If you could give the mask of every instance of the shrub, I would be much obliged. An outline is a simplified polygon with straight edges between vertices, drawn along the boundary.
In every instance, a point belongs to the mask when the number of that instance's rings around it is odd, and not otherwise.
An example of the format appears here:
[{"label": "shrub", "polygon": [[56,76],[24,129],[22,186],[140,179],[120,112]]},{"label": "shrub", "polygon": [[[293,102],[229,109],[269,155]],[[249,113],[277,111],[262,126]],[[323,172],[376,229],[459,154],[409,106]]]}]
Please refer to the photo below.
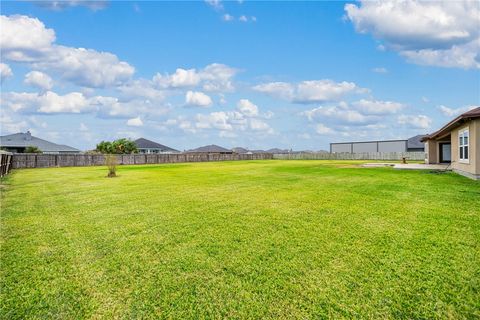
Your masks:
[{"label": "shrub", "polygon": [[129,139],[121,138],[123,139],[119,139],[112,142],[112,146],[116,154],[127,154],[138,153],[137,147],[135,143]]},{"label": "shrub", "polygon": [[42,152],[38,147],[34,146],[29,146],[25,148],[25,153],[42,153]]},{"label": "shrub", "polygon": [[123,138],[121,139],[117,139],[112,142],[106,141],[101,141],[96,147],[96,151],[106,154],[126,154],[139,153],[136,144],[129,139]]},{"label": "shrub", "polygon": [[107,177],[116,177],[117,158],[116,155],[112,154],[107,154],[105,157],[105,162],[108,169],[108,173]]},{"label": "shrub", "polygon": [[98,143],[95,150],[101,153],[107,154],[111,154],[114,153],[112,147],[112,143],[108,141],[100,141],[102,142]]}]

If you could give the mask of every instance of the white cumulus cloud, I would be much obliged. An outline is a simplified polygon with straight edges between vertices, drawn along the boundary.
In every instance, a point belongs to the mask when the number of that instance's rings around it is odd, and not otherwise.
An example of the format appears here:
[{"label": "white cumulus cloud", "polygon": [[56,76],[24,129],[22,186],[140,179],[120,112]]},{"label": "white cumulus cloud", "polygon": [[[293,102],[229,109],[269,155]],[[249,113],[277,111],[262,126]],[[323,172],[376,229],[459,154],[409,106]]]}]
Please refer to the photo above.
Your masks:
[{"label": "white cumulus cloud", "polygon": [[191,69],[185,70],[187,69],[177,68],[174,74],[168,75],[163,75],[159,74],[155,75],[153,79],[160,87],[167,88],[173,88],[192,87],[197,86],[201,80],[200,76],[195,69]]},{"label": "white cumulus cloud", "polygon": [[348,93],[358,89],[355,83],[349,82],[345,82],[337,83],[333,81],[329,80],[320,80],[318,81],[305,81],[298,84],[296,96],[294,100],[301,103],[318,102],[322,102],[336,100]]},{"label": "white cumulus cloud", "polygon": [[238,71],[235,69],[223,64],[213,63],[200,70],[194,69],[185,69],[179,68],[172,74],[163,74],[158,73],[153,77],[153,81],[158,87],[166,89],[201,87],[203,90],[211,92],[220,92],[231,91],[234,89],[233,84],[233,78]]},{"label": "white cumulus cloud", "polygon": [[270,127],[269,123],[268,125],[265,121],[258,119],[254,118],[250,120],[250,128],[255,131],[263,131],[271,134],[275,131]]},{"label": "white cumulus cloud", "polygon": [[230,123],[232,115],[223,111],[218,112],[213,112],[206,115],[202,114],[198,114],[196,117],[197,122],[196,123],[196,127],[200,129],[216,129],[230,131],[228,130],[233,130],[233,125]]},{"label": "white cumulus cloud", "polygon": [[372,33],[374,37],[385,42],[387,48],[397,51],[413,63],[446,67],[479,68],[480,64],[479,56],[480,52],[480,3],[476,1],[465,0],[461,1],[426,1],[416,0],[388,1],[363,1],[359,4],[345,4],[346,17],[353,22],[357,31],[361,33]]},{"label": "white cumulus cloud", "polygon": [[38,88],[44,90],[50,90],[53,86],[53,81],[51,77],[44,73],[39,71],[31,71],[25,75],[24,83],[30,86]]},{"label": "white cumulus cloud", "polygon": [[2,94],[2,104],[8,107],[12,110],[18,112],[32,113],[36,112],[41,113],[82,113],[91,110],[92,106],[90,105],[88,100],[82,93],[76,92],[72,92],[64,95],[60,95],[51,91],[47,91],[41,94],[31,93],[24,93],[11,92]]},{"label": "white cumulus cloud", "polygon": [[1,109],[0,108],[1,113],[0,118],[0,132],[2,135],[5,134],[24,132],[29,129],[29,125],[26,120],[21,120],[15,119],[8,115],[4,114],[3,110]]},{"label": "white cumulus cloud", "polygon": [[221,0],[205,0],[205,3],[212,7],[216,10],[221,10],[223,9],[223,5]]},{"label": "white cumulus cloud", "polygon": [[63,79],[78,85],[88,87],[105,87],[118,85],[127,81],[133,74],[135,69],[126,62],[120,61],[116,55],[108,52],[101,52],[91,49],[69,47],[55,44],[55,33],[53,29],[48,29],[39,19],[21,15],[5,16],[1,15],[0,45],[2,49],[1,55],[4,60],[31,64],[33,68],[57,74]]},{"label": "white cumulus cloud", "polygon": [[108,0],[99,0],[95,1],[91,0],[60,0],[58,1],[35,1],[34,3],[40,6],[51,10],[58,11],[71,7],[83,6],[88,8],[93,11],[101,10],[108,6]]},{"label": "white cumulus cloud", "polygon": [[383,74],[388,73],[388,70],[386,68],[382,67],[376,67],[372,69],[373,72]]},{"label": "white cumulus cloud", "polygon": [[202,92],[192,91],[188,91],[185,96],[185,101],[186,105],[191,106],[207,107],[211,105],[212,103],[212,99],[207,95]]},{"label": "white cumulus cloud", "polygon": [[121,100],[117,97],[105,96],[85,96],[85,94],[80,92],[72,92],[65,94],[59,94],[51,91],[47,91],[39,94],[35,93],[19,92],[2,92],[1,97],[1,104],[4,110],[7,108],[18,114],[31,114],[35,113],[44,114],[67,113],[93,113],[102,118],[130,118],[140,114],[147,114],[155,116],[161,116],[168,112],[170,107],[143,99]]},{"label": "white cumulus cloud", "polygon": [[227,13],[226,15],[225,13],[222,17],[223,20],[226,21],[233,21],[235,18],[231,15]]},{"label": "white cumulus cloud", "polygon": [[472,106],[474,105],[457,108],[450,108],[443,105],[438,106],[438,108],[442,113],[444,115],[448,117],[454,117],[473,109],[479,106]]},{"label": "white cumulus cloud", "polygon": [[43,23],[39,19],[21,15],[3,16],[0,16],[0,24],[2,27],[0,41],[0,45],[2,48],[2,57],[8,60],[20,62],[29,61],[33,61],[43,56],[46,52],[50,50],[52,45],[56,38],[55,33],[53,29],[47,29]]},{"label": "white cumulus cloud", "polygon": [[428,116],[424,115],[400,115],[397,120],[399,124],[406,125],[412,128],[419,129],[426,129],[430,128],[432,121]]},{"label": "white cumulus cloud", "polygon": [[331,128],[328,127],[321,123],[320,123],[315,126],[315,132],[320,135],[331,134],[334,132]]},{"label": "white cumulus cloud", "polygon": [[264,134],[273,134],[274,130],[270,126],[264,119],[268,119],[269,114],[265,115],[260,115],[259,108],[257,106],[247,99],[240,99],[237,104],[237,109],[233,111],[222,111],[212,112],[208,114],[197,114],[195,118],[195,128],[200,130],[209,129],[214,129],[223,131],[222,135],[225,137],[225,132],[232,131],[245,131],[248,129]]},{"label": "white cumulus cloud", "polygon": [[381,115],[395,113],[401,110],[407,106],[397,102],[387,101],[371,100],[362,99],[353,103],[353,107],[354,106],[364,114],[375,115]]},{"label": "white cumulus cloud", "polygon": [[381,119],[375,115],[369,115],[365,114],[354,108],[345,102],[341,101],[337,105],[329,106],[322,106],[306,111],[302,113],[310,121],[316,122],[317,121],[324,121],[327,119],[330,123],[338,125],[348,125],[363,126],[375,123]]},{"label": "white cumulus cloud", "polygon": [[240,112],[245,115],[249,117],[253,117],[258,115],[259,111],[258,112],[258,107],[247,99],[242,99],[237,103],[237,107]]},{"label": "white cumulus cloud", "polygon": [[297,103],[319,103],[338,100],[347,94],[357,92],[361,92],[365,90],[360,88],[355,83],[343,81],[344,82],[337,82],[327,79],[317,80],[304,81],[294,84],[283,82],[275,82],[260,84],[253,87],[254,90],[260,92],[268,94],[274,97],[278,97]]},{"label": "white cumulus cloud", "polygon": [[61,78],[81,86],[98,88],[112,86],[117,86],[129,80],[133,74],[135,69],[126,62],[120,61],[116,55],[108,52],[99,52],[95,50],[82,48],[74,48],[62,46],[56,46],[52,48],[52,53],[57,60],[52,62],[50,59],[33,63],[33,66],[45,70],[50,70],[58,74]]},{"label": "white cumulus cloud", "polygon": [[134,118],[128,119],[126,123],[128,127],[129,126],[138,127],[143,126],[143,122],[140,117],[136,117]]},{"label": "white cumulus cloud", "polygon": [[13,73],[11,69],[8,65],[4,63],[0,63],[0,81],[2,81],[7,78],[13,76]]}]

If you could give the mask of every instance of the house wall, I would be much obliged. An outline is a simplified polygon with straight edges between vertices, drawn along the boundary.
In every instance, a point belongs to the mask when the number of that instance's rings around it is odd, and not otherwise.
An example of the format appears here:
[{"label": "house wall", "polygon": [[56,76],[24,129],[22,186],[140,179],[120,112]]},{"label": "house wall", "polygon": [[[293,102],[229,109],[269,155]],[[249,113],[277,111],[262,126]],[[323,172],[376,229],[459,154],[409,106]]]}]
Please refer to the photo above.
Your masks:
[{"label": "house wall", "polygon": [[160,152],[156,149],[142,148],[137,148],[139,152],[140,153],[145,154],[149,154],[158,153]]},{"label": "house wall", "polygon": [[144,154],[177,154],[181,152],[165,151],[161,150],[163,149],[147,148],[137,148],[139,152],[139,153]]},{"label": "house wall", "polygon": [[475,141],[475,149],[476,169],[476,174],[479,175],[480,175],[480,119],[477,118],[474,122],[475,130],[474,136],[475,136],[473,141]]},{"label": "house wall", "polygon": [[[428,140],[425,145],[426,161],[426,163],[431,164],[436,164],[440,163],[440,144],[443,143],[451,143],[451,139],[450,135],[445,137],[438,140]],[[454,152],[453,145],[451,146],[452,154],[452,162],[453,160],[453,150]]]},{"label": "house wall", "polygon": [[[451,134],[452,154],[452,168],[459,173],[476,178],[480,178],[480,119],[476,119],[468,122],[452,130]],[[469,129],[469,163],[461,163],[459,160],[459,131],[465,129],[467,126]]]},{"label": "house wall", "polygon": [[428,164],[434,164],[439,162],[438,158],[439,158],[437,150],[438,150],[438,145],[437,141],[433,140],[427,140],[425,144],[426,162]]},{"label": "house wall", "polygon": [[24,152],[25,148],[26,147],[12,147],[0,146],[4,151],[15,153],[20,153]]},{"label": "house wall", "polygon": [[[5,151],[13,153],[25,153],[25,147],[0,147]],[[54,151],[42,150],[42,153],[45,154],[80,154],[80,151]]]}]

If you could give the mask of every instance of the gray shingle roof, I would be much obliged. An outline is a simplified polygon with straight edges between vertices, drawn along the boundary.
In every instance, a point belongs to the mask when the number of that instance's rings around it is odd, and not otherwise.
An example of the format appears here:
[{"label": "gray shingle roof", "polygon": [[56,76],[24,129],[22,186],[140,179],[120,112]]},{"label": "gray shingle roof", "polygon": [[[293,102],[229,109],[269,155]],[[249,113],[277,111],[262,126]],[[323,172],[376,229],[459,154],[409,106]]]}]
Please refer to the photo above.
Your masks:
[{"label": "gray shingle roof", "polygon": [[23,148],[30,146],[34,146],[38,148],[43,152],[81,152],[78,149],[65,145],[56,144],[33,136],[32,136],[28,130],[26,133],[18,133],[4,136],[0,136],[0,147]]},{"label": "gray shingle roof", "polygon": [[285,149],[273,148],[266,151],[266,152],[270,153],[279,154],[284,154],[289,153],[289,150]]},{"label": "gray shingle roof", "polygon": [[417,135],[413,137],[412,137],[407,140],[407,148],[410,149],[420,149],[424,148],[424,142],[421,141],[422,138],[426,137],[426,135]]},{"label": "gray shingle roof", "polygon": [[181,152],[179,151],[169,147],[150,140],[144,138],[140,138],[134,141],[134,142],[137,146],[137,148],[142,149],[158,149],[165,152],[165,151],[174,152]]},{"label": "gray shingle roof", "polygon": [[216,153],[232,153],[232,150],[227,149],[219,146],[217,145],[209,145],[201,147],[194,149],[189,150],[186,152],[190,152],[192,153],[197,152]]},{"label": "gray shingle roof", "polygon": [[244,154],[249,152],[249,150],[245,148],[241,147],[236,147],[232,149],[233,152],[241,154]]}]

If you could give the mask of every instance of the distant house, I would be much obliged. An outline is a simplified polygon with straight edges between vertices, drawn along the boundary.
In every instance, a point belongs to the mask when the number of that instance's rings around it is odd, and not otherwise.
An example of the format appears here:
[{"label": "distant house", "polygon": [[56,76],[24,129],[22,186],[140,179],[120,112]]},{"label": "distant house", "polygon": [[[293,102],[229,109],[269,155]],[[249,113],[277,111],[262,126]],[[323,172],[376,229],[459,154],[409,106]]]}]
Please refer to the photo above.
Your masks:
[{"label": "distant house", "polygon": [[231,154],[234,152],[233,151],[219,146],[217,145],[208,145],[206,146],[201,147],[194,149],[192,149],[185,152],[188,153],[208,153],[227,154]]},{"label": "distant house", "polygon": [[280,154],[286,154],[291,153],[291,150],[285,149],[273,148],[271,149],[270,149],[266,151],[267,153]]},{"label": "distant house", "polygon": [[425,135],[418,135],[405,140],[389,140],[367,141],[352,142],[330,143],[330,153],[356,153],[379,152],[424,152],[424,146],[421,140]]},{"label": "distant house", "polygon": [[232,150],[234,153],[243,154],[251,154],[252,152],[245,148],[239,147],[234,147],[236,148],[232,148]]},{"label": "distant house", "polygon": [[139,153],[148,154],[167,154],[180,153],[180,151],[174,149],[169,147],[150,140],[144,138],[140,138],[134,141],[136,145],[139,152]]},{"label": "distant house", "polygon": [[453,170],[458,173],[471,178],[480,180],[480,106],[460,115],[435,132],[426,136],[422,139],[425,143],[426,148],[426,163],[432,164],[439,163],[450,163]]},{"label": "distant house", "polygon": [[40,149],[43,153],[50,154],[71,154],[80,153],[81,151],[75,148],[65,145],[56,144],[33,136],[31,134],[29,130],[25,133],[18,133],[4,136],[0,136],[0,146],[3,150],[15,153],[24,153],[26,148],[31,146]]}]

